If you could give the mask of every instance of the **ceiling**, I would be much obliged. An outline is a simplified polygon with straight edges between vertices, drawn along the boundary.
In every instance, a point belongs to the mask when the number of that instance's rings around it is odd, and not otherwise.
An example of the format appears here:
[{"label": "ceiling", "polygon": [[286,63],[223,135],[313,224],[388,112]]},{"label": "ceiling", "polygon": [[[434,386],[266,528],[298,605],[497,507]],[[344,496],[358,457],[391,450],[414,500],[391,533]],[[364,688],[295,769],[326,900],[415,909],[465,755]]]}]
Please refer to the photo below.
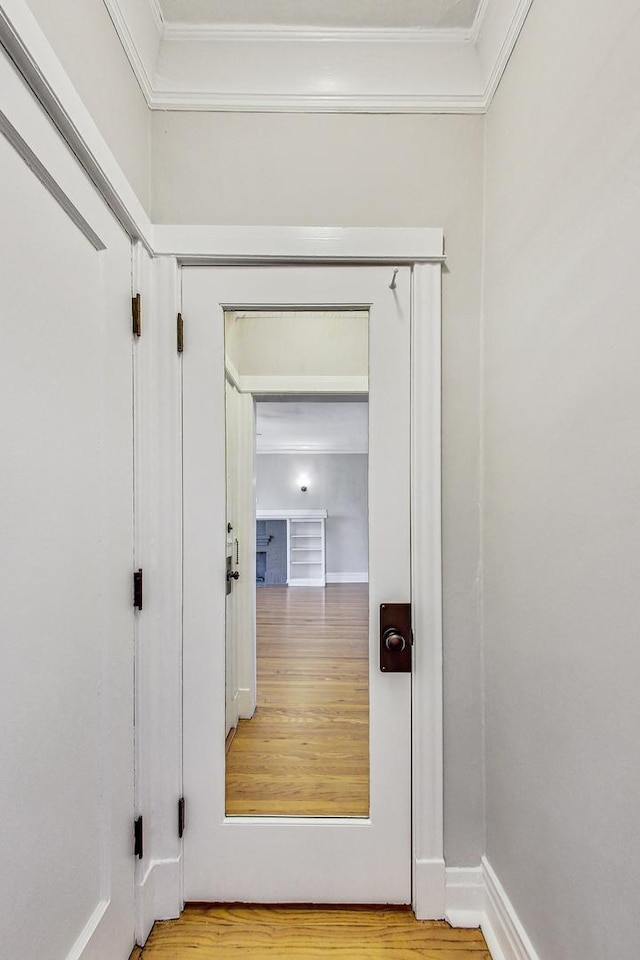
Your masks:
[{"label": "ceiling", "polygon": [[331,402],[301,401],[261,401],[256,404],[256,448],[258,453],[368,453],[368,405],[366,401]]},{"label": "ceiling", "polygon": [[323,0],[209,0],[159,0],[164,22],[225,25],[240,24],[301,27],[350,28],[375,28],[468,29],[472,27],[481,0]]},{"label": "ceiling", "polygon": [[290,0],[103,0],[149,107],[154,110],[302,113],[459,114],[486,113],[533,0]]}]

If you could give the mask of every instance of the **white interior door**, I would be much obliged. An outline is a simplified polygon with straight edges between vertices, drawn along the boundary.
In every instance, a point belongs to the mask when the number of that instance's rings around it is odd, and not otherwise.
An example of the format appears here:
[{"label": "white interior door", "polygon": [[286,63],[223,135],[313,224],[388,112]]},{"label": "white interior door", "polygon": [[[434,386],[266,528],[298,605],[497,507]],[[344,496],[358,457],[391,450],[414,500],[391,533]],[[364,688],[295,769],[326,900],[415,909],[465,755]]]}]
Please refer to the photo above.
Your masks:
[{"label": "white interior door", "polygon": [[[188,337],[183,360],[184,526],[184,780],[190,813],[184,851],[185,899],[192,901],[317,902],[411,902],[411,679],[408,673],[382,673],[379,666],[379,604],[410,601],[410,269],[401,267],[392,290],[390,267],[294,267],[230,268],[191,267],[183,269],[183,310]],[[225,506],[225,400],[224,309],[251,305],[347,308],[369,307],[369,574],[370,810],[368,818],[232,817],[225,815],[225,575],[227,536]]]},{"label": "white interior door", "polygon": [[2,852],[0,937],[3,956],[14,958],[49,957],[70,960],[108,960],[127,957],[133,943],[133,631],[132,584],[133,538],[132,477],[131,244],[10,64],[0,56],[0,85],[3,91],[2,129],[12,141],[0,135],[0,282],[3,323],[0,442],[4,457],[0,518],[3,654],[0,684]]}]

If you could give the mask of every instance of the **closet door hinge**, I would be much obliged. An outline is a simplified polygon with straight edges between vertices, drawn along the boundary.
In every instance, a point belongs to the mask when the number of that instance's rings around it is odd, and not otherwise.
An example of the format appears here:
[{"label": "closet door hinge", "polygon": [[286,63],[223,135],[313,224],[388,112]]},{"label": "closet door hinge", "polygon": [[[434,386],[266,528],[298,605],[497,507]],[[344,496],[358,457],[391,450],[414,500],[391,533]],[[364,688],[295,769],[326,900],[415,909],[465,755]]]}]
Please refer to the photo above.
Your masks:
[{"label": "closet door hinge", "polygon": [[180,839],[183,837],[185,826],[185,801],[184,797],[180,797],[178,801],[178,835]]},{"label": "closet door hinge", "polygon": [[139,859],[143,859],[143,820],[142,816],[140,816],[134,820],[134,856]]},{"label": "closet door hinge", "polygon": [[133,335],[138,338],[141,336],[141,296],[138,292],[132,299],[132,327]]},{"label": "closet door hinge", "polygon": [[133,578],[134,593],[133,600],[133,606],[141,611],[143,604],[143,572],[141,567],[136,571],[134,571]]},{"label": "closet door hinge", "polygon": [[184,323],[183,318],[181,313],[177,313],[177,351],[179,354],[183,353],[184,347]]}]

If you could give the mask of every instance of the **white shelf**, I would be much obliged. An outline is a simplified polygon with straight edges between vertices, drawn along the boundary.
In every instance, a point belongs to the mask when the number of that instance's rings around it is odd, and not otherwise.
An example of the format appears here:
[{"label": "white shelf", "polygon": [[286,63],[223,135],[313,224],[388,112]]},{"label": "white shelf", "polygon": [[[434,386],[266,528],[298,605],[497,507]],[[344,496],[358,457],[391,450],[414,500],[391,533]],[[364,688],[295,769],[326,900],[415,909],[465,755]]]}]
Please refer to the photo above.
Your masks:
[{"label": "white shelf", "polygon": [[325,586],[325,522],[327,510],[319,510],[306,513],[298,512],[290,514],[287,518],[288,574],[287,581],[290,586]]}]

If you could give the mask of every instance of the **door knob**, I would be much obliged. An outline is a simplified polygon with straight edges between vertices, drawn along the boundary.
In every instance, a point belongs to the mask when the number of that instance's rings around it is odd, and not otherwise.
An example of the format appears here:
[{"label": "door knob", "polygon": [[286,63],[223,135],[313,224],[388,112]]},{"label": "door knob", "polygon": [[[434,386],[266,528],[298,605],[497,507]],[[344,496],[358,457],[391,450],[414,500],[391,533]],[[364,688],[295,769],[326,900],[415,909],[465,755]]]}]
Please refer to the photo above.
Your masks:
[{"label": "door knob", "polygon": [[382,603],[380,607],[379,642],[380,669],[384,672],[397,673],[411,673],[413,635],[412,637],[411,603]]},{"label": "door knob", "polygon": [[387,650],[392,653],[401,653],[406,648],[406,642],[404,637],[396,627],[390,626],[384,632],[383,637],[383,641]]},{"label": "door knob", "polygon": [[232,579],[237,581],[238,580],[240,575],[238,571],[227,571],[226,576],[228,582]]}]

